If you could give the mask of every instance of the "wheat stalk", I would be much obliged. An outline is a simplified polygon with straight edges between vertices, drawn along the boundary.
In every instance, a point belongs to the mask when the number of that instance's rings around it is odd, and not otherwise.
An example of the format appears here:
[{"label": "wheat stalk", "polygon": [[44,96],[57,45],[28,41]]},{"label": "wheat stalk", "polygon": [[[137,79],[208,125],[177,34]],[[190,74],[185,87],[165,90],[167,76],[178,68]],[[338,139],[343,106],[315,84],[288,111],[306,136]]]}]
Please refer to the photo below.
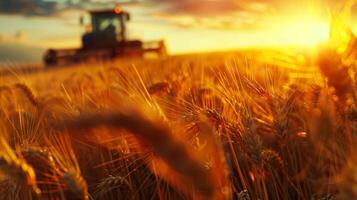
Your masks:
[{"label": "wheat stalk", "polygon": [[162,124],[155,123],[137,114],[125,114],[118,112],[112,113],[101,113],[89,114],[76,119],[69,120],[60,125],[56,126],[62,129],[64,128],[71,129],[83,129],[94,128],[100,126],[108,126],[116,128],[122,128],[126,129],[132,133],[142,141],[145,145],[149,146],[152,151],[169,165],[170,168],[187,178],[201,194],[207,198],[213,197],[214,191],[214,184],[211,182],[208,170],[192,157],[184,144],[173,138],[171,131],[168,127]]},{"label": "wheat stalk", "polygon": [[27,98],[31,104],[37,108],[38,108],[42,105],[41,104],[38,100],[36,96],[32,90],[28,85],[21,83],[17,83],[13,86],[16,88],[17,88],[23,92],[23,93]]},{"label": "wheat stalk", "polygon": [[70,196],[72,196],[72,198],[80,200],[88,200],[88,193],[87,184],[86,182],[78,172],[74,171],[65,171],[62,178],[67,185],[68,189],[70,192]]},{"label": "wheat stalk", "polygon": [[6,174],[10,180],[14,180],[15,182],[15,187],[22,187],[23,185],[29,189],[32,193],[36,195],[40,195],[41,191],[40,190],[37,186],[35,173],[33,169],[30,165],[28,165],[26,161],[18,157],[13,151],[7,143],[4,138],[0,137],[0,170]]}]

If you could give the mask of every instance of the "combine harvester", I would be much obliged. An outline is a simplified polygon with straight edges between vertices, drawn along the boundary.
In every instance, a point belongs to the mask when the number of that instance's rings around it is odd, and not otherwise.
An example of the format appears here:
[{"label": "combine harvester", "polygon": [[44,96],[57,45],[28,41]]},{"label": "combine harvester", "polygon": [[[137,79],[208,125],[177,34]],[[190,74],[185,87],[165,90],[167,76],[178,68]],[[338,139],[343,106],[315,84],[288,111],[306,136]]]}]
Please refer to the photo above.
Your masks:
[{"label": "combine harvester", "polygon": [[[97,10],[89,12],[91,19],[91,31],[86,32],[82,37],[82,48],[62,49],[50,49],[46,51],[43,59],[46,66],[53,66],[65,64],[71,64],[83,62],[91,60],[106,60],[121,57],[127,58],[128,57],[144,57],[145,54],[149,53],[153,53],[160,57],[168,55],[167,54],[166,46],[163,40],[157,41],[144,42],[140,40],[127,40],[126,33],[126,23],[130,20],[130,16],[128,12],[122,10],[121,7],[115,7],[115,9],[105,10]],[[83,16],[79,19],[82,26],[84,23]]]}]

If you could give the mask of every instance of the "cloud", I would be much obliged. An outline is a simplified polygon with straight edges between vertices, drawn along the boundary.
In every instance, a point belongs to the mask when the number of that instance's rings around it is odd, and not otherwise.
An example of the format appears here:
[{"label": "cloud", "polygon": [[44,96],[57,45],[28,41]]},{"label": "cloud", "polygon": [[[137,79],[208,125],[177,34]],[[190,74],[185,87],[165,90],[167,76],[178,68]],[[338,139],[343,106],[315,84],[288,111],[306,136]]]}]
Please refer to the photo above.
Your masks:
[{"label": "cloud", "polygon": [[162,11],[167,13],[174,14],[188,15],[199,16],[214,16],[225,15],[234,13],[242,11],[261,12],[266,11],[274,2],[274,0],[265,0],[267,1],[259,0],[239,0],[241,1],[235,0],[175,0],[151,0],[152,2],[157,3],[163,4]]},{"label": "cloud", "polygon": [[55,15],[63,11],[70,9],[79,9],[98,8],[102,8],[119,4],[131,4],[136,3],[141,1],[137,0],[0,0],[0,14],[12,15],[35,16],[50,16]]},{"label": "cloud", "polygon": [[[295,1],[273,0],[0,0],[0,14],[12,14],[28,16],[53,16],[67,10],[76,9],[80,10],[109,8],[119,4],[128,6],[134,5],[145,11],[137,14],[141,19],[148,19],[155,20],[170,24],[185,29],[198,27],[203,28],[221,30],[221,29],[230,30],[250,30],[264,27],[270,22],[273,17],[280,16],[286,16],[292,14],[289,12],[302,13],[306,11],[306,5],[313,2],[328,1],[323,3],[330,5],[336,3],[337,0],[305,0]],[[190,19],[181,19],[186,17]]]},{"label": "cloud", "polygon": [[202,28],[206,29],[222,31],[223,30],[233,30],[250,31],[265,28],[267,23],[263,23],[262,16],[248,12],[239,12],[233,14],[216,17],[203,16],[183,15],[159,15],[161,18],[166,20],[175,26],[186,30],[191,29],[202,29]]},{"label": "cloud", "polygon": [[107,8],[116,5],[129,5],[136,4],[145,7],[160,8],[158,9],[165,13],[176,14],[186,14],[198,16],[209,16],[232,13],[240,10],[261,11],[265,11],[268,5],[277,0],[0,0],[0,14],[13,14],[31,16],[47,16],[52,15],[64,10],[73,9]]},{"label": "cloud", "polygon": [[50,15],[54,13],[58,8],[57,9],[57,4],[55,1],[37,0],[1,0],[0,3],[0,13],[5,14],[9,14],[30,15]]},{"label": "cloud", "polygon": [[159,4],[160,8],[154,15],[163,20],[166,20],[176,26],[185,29],[203,28],[215,30],[253,30],[263,28],[266,23],[264,23],[269,15],[273,15],[277,7],[275,6],[279,0],[222,0],[194,0],[196,1],[188,0],[152,0],[154,3]]},{"label": "cloud", "polygon": [[[171,0],[167,1],[163,1],[164,3],[168,3],[167,5],[167,9],[166,11],[173,14],[189,14],[197,16],[215,15],[225,13],[230,13],[238,10],[241,9],[240,5],[235,3],[233,2],[235,1],[227,0],[212,0],[214,1],[206,0],[194,0],[196,1],[184,0],[179,1],[177,0]],[[160,0],[158,1],[163,2]]]},{"label": "cloud", "polygon": [[172,15],[190,15],[196,17],[218,17],[224,15],[233,15],[238,12],[265,13],[269,12],[281,4],[285,4],[283,0],[0,0],[0,14],[6,14],[30,16],[50,16],[55,15],[63,11],[71,9],[94,9],[109,8],[115,5],[138,5],[145,9],[153,11],[157,14],[157,13]]},{"label": "cloud", "polygon": [[[289,20],[303,20],[307,18],[311,18],[328,19],[328,11],[345,4],[345,0],[340,1],[334,0],[302,0],[296,1],[274,0],[150,0],[153,2],[160,8],[155,15],[159,18],[170,22],[178,27],[187,29],[196,27],[220,30],[250,30],[265,29],[280,23],[280,21]],[[181,18],[192,18],[189,20]]]}]

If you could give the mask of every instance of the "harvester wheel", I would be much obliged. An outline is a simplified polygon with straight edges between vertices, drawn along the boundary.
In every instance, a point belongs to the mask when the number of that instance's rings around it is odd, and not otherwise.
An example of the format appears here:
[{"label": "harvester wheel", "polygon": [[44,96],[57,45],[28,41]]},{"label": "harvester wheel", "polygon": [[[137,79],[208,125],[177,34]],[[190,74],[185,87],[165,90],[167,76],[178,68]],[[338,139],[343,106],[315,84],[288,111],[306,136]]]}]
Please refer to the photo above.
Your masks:
[{"label": "harvester wheel", "polygon": [[47,51],[44,57],[44,61],[47,66],[52,66],[57,64],[57,54],[55,50],[51,49]]}]

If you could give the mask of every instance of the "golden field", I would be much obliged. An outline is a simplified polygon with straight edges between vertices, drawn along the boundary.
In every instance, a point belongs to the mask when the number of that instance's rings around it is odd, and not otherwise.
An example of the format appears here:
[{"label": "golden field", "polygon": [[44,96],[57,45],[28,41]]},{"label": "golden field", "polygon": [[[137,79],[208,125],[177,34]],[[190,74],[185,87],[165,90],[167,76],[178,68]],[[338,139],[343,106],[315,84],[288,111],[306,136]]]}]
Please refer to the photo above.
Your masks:
[{"label": "golden field", "polygon": [[57,68],[26,74],[14,70],[0,78],[0,167],[1,199],[237,199],[241,200],[254,199],[357,199],[357,162],[356,158],[357,114],[356,68],[355,61],[346,55],[352,55],[349,48],[340,54],[333,49],[320,50],[317,54],[298,53],[288,54],[277,51],[253,51],[241,53],[227,53],[179,56],[147,60],[132,60],[86,64],[64,68]]}]

